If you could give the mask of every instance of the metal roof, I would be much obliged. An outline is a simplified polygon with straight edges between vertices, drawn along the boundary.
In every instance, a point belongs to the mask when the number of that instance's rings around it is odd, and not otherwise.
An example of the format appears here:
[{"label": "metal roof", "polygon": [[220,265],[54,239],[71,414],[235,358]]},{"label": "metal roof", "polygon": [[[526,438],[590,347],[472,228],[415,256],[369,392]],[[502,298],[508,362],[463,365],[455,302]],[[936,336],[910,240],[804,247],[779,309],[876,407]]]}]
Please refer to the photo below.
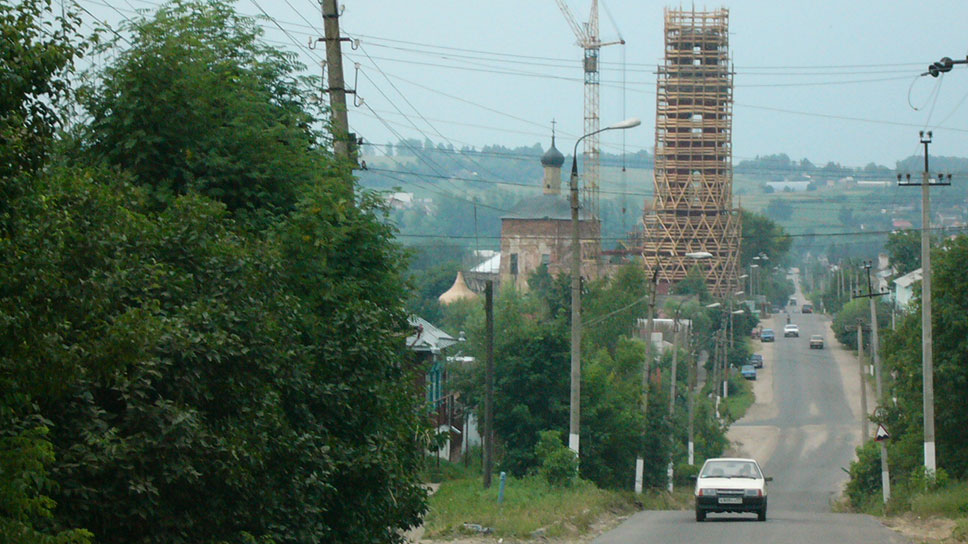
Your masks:
[{"label": "metal roof", "polygon": [[407,337],[406,342],[408,348],[414,351],[423,352],[429,351],[434,353],[453,345],[459,341],[419,316],[411,315],[408,320],[411,325],[415,329],[415,333]]},{"label": "metal roof", "polygon": [[[512,208],[502,219],[547,220],[571,220],[571,206],[567,197],[551,194],[543,194],[524,199]],[[587,220],[586,214],[580,209],[580,220]]]}]

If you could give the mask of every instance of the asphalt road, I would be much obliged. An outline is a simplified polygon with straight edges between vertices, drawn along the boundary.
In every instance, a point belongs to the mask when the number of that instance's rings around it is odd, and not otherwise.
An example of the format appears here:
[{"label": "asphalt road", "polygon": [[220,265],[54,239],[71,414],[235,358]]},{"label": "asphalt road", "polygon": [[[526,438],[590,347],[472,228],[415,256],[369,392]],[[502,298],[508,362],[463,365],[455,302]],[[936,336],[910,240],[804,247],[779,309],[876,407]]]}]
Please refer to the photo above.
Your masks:
[{"label": "asphalt road", "polygon": [[[743,419],[733,424],[729,434],[733,447],[729,454],[757,458],[766,474],[775,478],[769,488],[768,519],[765,523],[757,522],[755,515],[711,514],[704,523],[696,523],[693,511],[662,511],[640,512],[618,527],[594,540],[596,544],[708,542],[739,543],[761,542],[780,543],[904,543],[909,541],[867,515],[831,513],[831,503],[840,493],[847,477],[842,468],[848,467],[861,436],[860,384],[856,357],[839,347],[829,328],[829,319],[819,315],[798,313],[804,298],[798,293],[799,303],[790,314],[790,322],[800,325],[800,338],[786,338],[781,334],[787,318],[783,312],[768,319],[764,327],[772,326],[777,334],[776,343],[755,344],[766,360],[753,387],[757,400]],[[810,350],[807,342],[813,333],[825,336],[825,350]]]}]

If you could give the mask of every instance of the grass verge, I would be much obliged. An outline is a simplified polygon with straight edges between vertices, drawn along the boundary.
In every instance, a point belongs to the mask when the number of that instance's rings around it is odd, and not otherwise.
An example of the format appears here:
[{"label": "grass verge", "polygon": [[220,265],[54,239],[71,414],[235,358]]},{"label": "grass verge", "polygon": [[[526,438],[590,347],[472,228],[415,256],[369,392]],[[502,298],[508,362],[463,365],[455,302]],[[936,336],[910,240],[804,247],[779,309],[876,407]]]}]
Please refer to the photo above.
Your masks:
[{"label": "grass verge", "polygon": [[730,396],[724,400],[725,404],[724,412],[727,414],[731,421],[736,421],[743,417],[748,409],[753,404],[755,399],[752,388],[751,382],[734,373],[730,377],[729,382]]},{"label": "grass verge", "polygon": [[508,477],[503,503],[497,503],[499,483],[496,477],[491,489],[484,489],[480,478],[465,478],[443,482],[437,492],[430,498],[428,514],[425,519],[426,536],[430,538],[446,538],[469,534],[463,524],[468,523],[490,528],[496,537],[530,538],[535,531],[542,529],[544,536],[551,538],[571,537],[586,534],[607,520],[629,515],[639,509],[670,509],[681,508],[689,502],[686,495],[655,492],[638,497],[631,492],[603,490],[591,483],[582,481],[566,488],[553,487],[540,477],[513,478]]}]

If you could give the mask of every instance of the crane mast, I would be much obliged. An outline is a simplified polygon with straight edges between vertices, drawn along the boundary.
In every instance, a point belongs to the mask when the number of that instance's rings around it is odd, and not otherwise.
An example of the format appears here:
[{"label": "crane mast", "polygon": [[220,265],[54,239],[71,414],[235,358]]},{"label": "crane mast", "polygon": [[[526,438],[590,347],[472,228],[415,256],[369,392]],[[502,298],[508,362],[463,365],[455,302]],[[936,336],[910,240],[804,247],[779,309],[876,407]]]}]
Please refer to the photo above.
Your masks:
[{"label": "crane mast", "polygon": [[595,219],[599,219],[599,195],[600,173],[599,169],[600,139],[598,132],[600,127],[600,98],[599,51],[601,47],[616,44],[625,44],[624,40],[602,43],[599,38],[598,0],[592,0],[588,22],[580,25],[576,20],[565,0],[555,0],[576,37],[578,45],[583,48],[584,92],[584,134],[592,134],[584,139],[583,156],[584,182],[582,189],[582,202],[587,214]]}]

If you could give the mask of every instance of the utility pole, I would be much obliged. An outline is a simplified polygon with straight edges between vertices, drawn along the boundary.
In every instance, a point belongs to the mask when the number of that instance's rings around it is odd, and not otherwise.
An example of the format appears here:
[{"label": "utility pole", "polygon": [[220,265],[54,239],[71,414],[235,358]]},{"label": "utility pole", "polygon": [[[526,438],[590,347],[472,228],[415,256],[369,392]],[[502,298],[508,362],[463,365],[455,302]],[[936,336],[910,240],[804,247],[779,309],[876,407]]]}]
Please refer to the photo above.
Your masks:
[{"label": "utility pole", "polygon": [[333,135],[334,154],[339,159],[355,163],[354,151],[355,137],[349,133],[349,128],[347,114],[346,94],[356,92],[345,88],[341,49],[341,42],[350,40],[341,36],[339,26],[339,19],[338,0],[322,0],[322,15],[324,22],[324,30],[326,50],[326,59],[328,79],[328,91],[330,102],[332,131]]},{"label": "utility pole", "polygon": [[572,251],[571,270],[571,337],[570,394],[569,447],[578,457],[580,445],[580,391],[581,369],[580,355],[581,343],[581,248],[579,236],[580,225],[579,218],[579,200],[577,167],[573,167],[570,179],[571,217],[571,247]]},{"label": "utility pole", "polygon": [[[883,403],[882,372],[879,354],[878,323],[875,298],[891,293],[887,291],[874,292],[872,287],[871,272],[872,262],[868,261],[864,264],[867,274],[868,293],[866,295],[858,293],[852,298],[868,298],[870,302],[871,324],[871,349],[874,361],[877,404]],[[886,444],[882,439],[880,443],[882,486],[882,497],[885,504],[889,501],[891,495],[888,456]]]},{"label": "utility pole", "polygon": [[[679,308],[677,308],[675,315],[673,329],[673,356],[671,370],[671,376],[669,410],[669,414],[670,426],[674,417],[677,382],[677,367],[679,347]],[[668,492],[674,491],[674,447],[670,450],[670,456],[667,469],[668,485]],[[673,447],[675,443],[675,432],[670,432],[670,441]]]},{"label": "utility pole", "polygon": [[694,432],[695,402],[695,391],[697,383],[697,370],[700,365],[704,365],[708,357],[708,351],[702,351],[697,360],[690,361],[689,366],[689,374],[688,378],[689,384],[689,392],[687,409],[688,411],[688,427],[687,431],[688,437],[688,465],[695,465],[694,452]]},{"label": "utility pole", "polygon": [[924,466],[930,478],[936,473],[933,374],[932,331],[932,307],[930,253],[930,206],[929,189],[931,185],[942,186],[951,185],[951,174],[947,175],[948,181],[944,183],[944,174],[939,173],[936,183],[930,182],[928,147],[932,140],[932,132],[920,131],[919,136],[924,148],[924,166],[921,183],[911,182],[911,175],[907,174],[906,181],[902,181],[902,175],[898,174],[897,179],[900,186],[921,186],[922,200],[921,249],[922,273],[922,355],[923,399],[924,457]]},{"label": "utility pole", "polygon": [[869,435],[868,422],[868,415],[866,389],[866,377],[865,366],[863,360],[863,326],[862,321],[858,320],[857,325],[857,340],[859,371],[859,375],[861,398],[861,403],[862,437],[862,441],[865,441]]},{"label": "utility pole", "polygon": [[[648,401],[649,379],[651,371],[652,349],[652,338],[654,322],[654,310],[657,286],[658,272],[658,267],[653,272],[648,310],[648,315],[646,328],[645,357],[643,368],[642,381],[642,406],[643,420],[647,419],[648,407]],[[645,442],[645,429],[643,426],[643,432],[640,446],[640,450],[636,460],[634,490],[636,494],[641,494],[643,486],[644,462],[644,456],[641,450]]]},{"label": "utility pole", "polygon": [[485,489],[489,488],[491,484],[493,465],[493,398],[494,376],[494,357],[493,353],[494,339],[493,292],[493,280],[487,280],[485,284],[486,340],[486,352],[485,401],[483,483]]}]

